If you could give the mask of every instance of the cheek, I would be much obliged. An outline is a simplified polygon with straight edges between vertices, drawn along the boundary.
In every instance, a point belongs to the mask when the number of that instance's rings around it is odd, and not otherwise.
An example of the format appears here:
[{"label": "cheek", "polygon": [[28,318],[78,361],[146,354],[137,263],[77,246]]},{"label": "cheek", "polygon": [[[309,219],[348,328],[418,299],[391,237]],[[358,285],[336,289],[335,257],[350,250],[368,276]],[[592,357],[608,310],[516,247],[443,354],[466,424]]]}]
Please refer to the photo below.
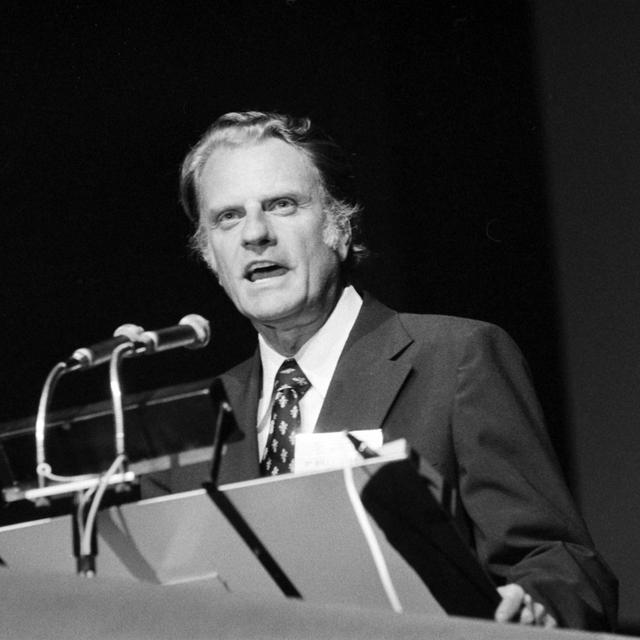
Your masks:
[{"label": "cheek", "polygon": [[321,241],[314,244],[314,246],[309,248],[309,258],[308,262],[309,270],[308,277],[315,287],[325,288],[327,282],[337,277],[340,261],[335,251],[325,241]]},{"label": "cheek", "polygon": [[212,241],[210,235],[207,240],[205,253],[205,257],[208,264],[211,269],[214,273],[218,274],[218,264]]}]

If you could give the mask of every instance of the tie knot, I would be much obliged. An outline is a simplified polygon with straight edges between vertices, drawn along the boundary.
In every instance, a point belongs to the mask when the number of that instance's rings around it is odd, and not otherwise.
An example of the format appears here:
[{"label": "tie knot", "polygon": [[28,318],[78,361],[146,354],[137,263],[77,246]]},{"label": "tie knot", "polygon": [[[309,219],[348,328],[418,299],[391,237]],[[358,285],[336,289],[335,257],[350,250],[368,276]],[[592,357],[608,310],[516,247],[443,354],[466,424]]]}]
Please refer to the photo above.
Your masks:
[{"label": "tie knot", "polygon": [[282,364],[276,375],[274,388],[275,387],[276,392],[286,389],[292,389],[296,390],[299,397],[302,397],[307,390],[311,385],[299,366],[295,359],[287,359]]}]

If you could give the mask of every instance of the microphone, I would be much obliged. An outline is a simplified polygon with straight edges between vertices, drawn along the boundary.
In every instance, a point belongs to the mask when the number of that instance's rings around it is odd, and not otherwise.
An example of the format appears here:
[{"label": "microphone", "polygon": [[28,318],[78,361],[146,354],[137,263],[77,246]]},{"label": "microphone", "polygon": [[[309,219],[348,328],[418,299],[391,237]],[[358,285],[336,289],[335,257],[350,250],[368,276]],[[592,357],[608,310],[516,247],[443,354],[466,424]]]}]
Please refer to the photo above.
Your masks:
[{"label": "microphone", "polygon": [[101,364],[110,360],[112,353],[117,346],[126,343],[138,343],[140,335],[144,332],[143,328],[137,325],[129,324],[124,324],[117,328],[114,333],[114,337],[87,347],[77,348],[66,362],[66,366],[71,369],[87,369]]},{"label": "microphone", "polygon": [[201,316],[196,314],[190,314],[181,319],[177,325],[153,331],[145,331],[141,326],[130,324],[125,324],[117,328],[113,338],[90,346],[76,349],[66,363],[67,368],[72,370],[87,369],[109,361],[115,348],[122,344],[129,343],[135,348],[125,355],[129,356],[146,355],[183,347],[194,349],[202,348],[207,345],[210,339],[210,329],[209,322]]},{"label": "microphone", "polygon": [[177,325],[153,331],[144,331],[136,336],[137,346],[141,346],[143,354],[151,354],[182,347],[193,349],[204,348],[210,341],[210,326],[208,320],[197,314],[189,314],[181,319]]}]

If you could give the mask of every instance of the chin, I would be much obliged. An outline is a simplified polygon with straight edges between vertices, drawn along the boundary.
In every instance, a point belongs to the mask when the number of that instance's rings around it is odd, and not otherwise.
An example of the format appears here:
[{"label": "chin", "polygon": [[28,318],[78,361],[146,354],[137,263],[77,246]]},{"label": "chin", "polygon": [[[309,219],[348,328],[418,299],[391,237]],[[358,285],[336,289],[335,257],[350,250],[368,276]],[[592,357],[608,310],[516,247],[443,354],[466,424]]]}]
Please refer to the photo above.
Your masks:
[{"label": "chin", "polygon": [[279,304],[272,299],[261,304],[252,303],[245,306],[242,311],[244,315],[253,321],[264,324],[270,324],[290,318],[295,312],[297,305],[287,304]]}]

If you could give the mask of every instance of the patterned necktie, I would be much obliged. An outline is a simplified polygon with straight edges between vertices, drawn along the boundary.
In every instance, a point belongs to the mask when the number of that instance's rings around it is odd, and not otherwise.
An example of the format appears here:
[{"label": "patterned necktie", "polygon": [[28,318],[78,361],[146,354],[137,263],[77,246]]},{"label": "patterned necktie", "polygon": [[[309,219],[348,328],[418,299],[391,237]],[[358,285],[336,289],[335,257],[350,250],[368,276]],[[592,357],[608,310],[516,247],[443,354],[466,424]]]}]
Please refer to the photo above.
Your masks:
[{"label": "patterned necktie", "polygon": [[293,470],[295,434],[300,425],[300,414],[299,401],[311,385],[294,359],[289,359],[284,361],[276,375],[274,389],[275,395],[269,427],[269,433],[264,454],[260,464],[261,474],[265,476],[287,473]]}]

